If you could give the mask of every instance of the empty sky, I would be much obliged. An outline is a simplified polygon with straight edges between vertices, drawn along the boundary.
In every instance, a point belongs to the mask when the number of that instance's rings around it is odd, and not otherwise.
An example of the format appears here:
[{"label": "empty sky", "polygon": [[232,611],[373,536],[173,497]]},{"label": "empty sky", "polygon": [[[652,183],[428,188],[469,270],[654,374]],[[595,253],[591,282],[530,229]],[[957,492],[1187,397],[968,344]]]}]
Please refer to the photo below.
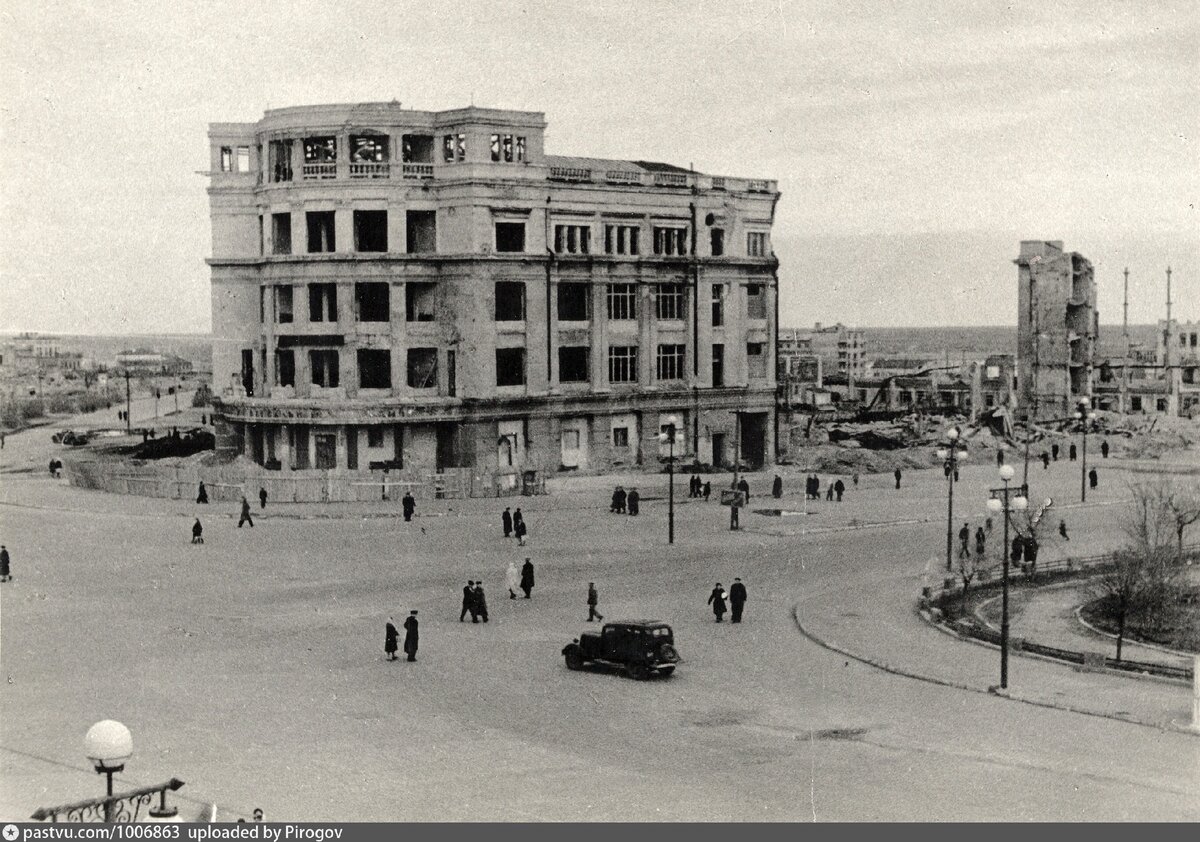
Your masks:
[{"label": "empty sky", "polygon": [[1196,206],[1200,188],[1200,4],[1193,2],[795,2],[460,2],[67,2],[7,0],[0,10],[2,149],[0,232],[0,328],[93,333],[209,330],[207,179],[207,123],[257,120],[268,106],[398,99],[408,107],[437,110],[474,104],[545,111],[549,153],[664,160],[720,174],[778,178],[782,192],[774,237],[780,257],[784,324],[837,321],[865,325],[1014,324],[1018,239],[1062,239],[1096,264],[1103,322],[1120,321],[1121,268],[1131,268],[1131,321],[1153,321],[1163,310],[1166,264],[1174,267],[1176,314],[1200,318],[1200,239]]}]

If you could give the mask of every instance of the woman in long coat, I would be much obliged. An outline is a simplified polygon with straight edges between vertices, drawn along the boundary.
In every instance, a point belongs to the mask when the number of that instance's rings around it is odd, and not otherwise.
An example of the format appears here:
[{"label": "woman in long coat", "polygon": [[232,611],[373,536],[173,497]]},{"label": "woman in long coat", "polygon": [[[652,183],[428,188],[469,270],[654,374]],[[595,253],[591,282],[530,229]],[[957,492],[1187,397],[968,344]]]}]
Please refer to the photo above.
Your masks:
[{"label": "woman in long coat", "polygon": [[713,612],[718,623],[722,622],[724,614],[726,610],[726,594],[720,583],[717,583],[709,597],[708,603],[712,605]]},{"label": "woman in long coat", "polygon": [[519,545],[524,546],[527,529],[523,516],[519,508],[514,514],[514,529]]},{"label": "woman in long coat", "polygon": [[517,570],[515,562],[511,561],[508,564],[505,575],[505,584],[510,595],[510,599],[516,599],[516,590],[521,587],[521,577]]},{"label": "woman in long coat", "polygon": [[387,660],[395,660],[398,647],[398,632],[391,617],[389,617],[385,627],[385,651]]},{"label": "woman in long coat", "polygon": [[534,572],[534,567],[530,559],[526,558],[521,570],[520,579],[520,589],[524,592],[526,600],[531,598],[531,591],[535,585]]}]

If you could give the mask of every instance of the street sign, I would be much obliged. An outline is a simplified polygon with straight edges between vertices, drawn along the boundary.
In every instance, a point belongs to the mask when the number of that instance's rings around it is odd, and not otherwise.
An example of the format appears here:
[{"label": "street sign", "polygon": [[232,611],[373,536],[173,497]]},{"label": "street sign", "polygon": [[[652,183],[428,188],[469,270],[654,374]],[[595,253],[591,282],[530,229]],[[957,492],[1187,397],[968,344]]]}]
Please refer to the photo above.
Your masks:
[{"label": "street sign", "polygon": [[745,493],[739,490],[727,489],[721,491],[721,504],[727,506],[731,506],[740,508],[745,506],[747,502]]}]

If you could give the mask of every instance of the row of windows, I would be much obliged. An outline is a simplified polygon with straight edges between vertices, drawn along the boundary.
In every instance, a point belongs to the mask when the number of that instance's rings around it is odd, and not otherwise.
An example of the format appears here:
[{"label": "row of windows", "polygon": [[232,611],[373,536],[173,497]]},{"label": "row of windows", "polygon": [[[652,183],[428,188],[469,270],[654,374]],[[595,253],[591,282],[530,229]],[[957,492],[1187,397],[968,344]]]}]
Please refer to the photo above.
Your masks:
[{"label": "row of windows", "polygon": [[[389,389],[392,385],[391,351],[385,349],[358,349],[356,353],[359,389]],[[429,389],[438,387],[438,349],[417,347],[406,350],[406,383],[410,388]],[[591,378],[589,346],[563,346],[558,349],[558,382],[563,383],[587,383]],[[608,382],[614,384],[635,384],[639,378],[639,350],[637,346],[610,346],[607,353]],[[340,352],[336,349],[310,349],[308,353],[310,381],[313,386],[332,388],[340,386]],[[686,345],[669,343],[657,345],[655,359],[655,381],[660,382],[678,381],[685,378]],[[525,348],[496,348],[496,386],[525,385]],[[294,387],[296,380],[296,353],[294,349],[276,349],[274,359],[274,384],[280,387]],[[764,343],[747,343],[750,377],[765,377],[766,359]],[[712,357],[714,386],[724,386],[724,344],[714,344]],[[450,350],[447,364],[451,370],[454,366],[454,352]]]},{"label": "row of windows", "polygon": [[[359,322],[391,322],[391,284],[382,282],[358,282],[354,286],[354,319]],[[560,321],[589,321],[591,317],[591,289],[587,283],[567,282],[557,285],[557,316]],[[260,289],[260,322],[266,323],[269,303],[272,322],[279,324],[290,324],[295,320],[294,285],[274,285]],[[436,321],[437,283],[409,282],[405,284],[405,320],[411,322]],[[494,313],[496,322],[524,321],[526,314],[525,287],[523,282],[500,281],[495,283]],[[307,283],[309,323],[336,322],[338,318],[337,283]],[[606,285],[607,318],[614,321],[637,320],[639,290],[636,284],[614,283]],[[655,284],[654,289],[654,315],[657,320],[680,320],[686,317],[686,286],[682,284]],[[752,284],[747,287],[747,314],[750,319],[766,319],[766,299],[764,285]],[[712,290],[712,326],[723,326],[726,289],[724,284],[714,284]]]},{"label": "row of windows", "polygon": [[[335,177],[339,153],[337,136],[319,135],[300,139],[306,177]],[[365,133],[349,136],[349,163],[354,164],[386,164],[391,160],[390,138],[387,134]],[[273,183],[293,181],[292,155],[296,141],[291,139],[269,141],[263,167],[267,179]],[[521,163],[527,160],[527,136],[507,134],[492,134],[490,140],[492,162]],[[431,135],[403,134],[400,140],[401,161],[407,164],[433,164],[435,138]],[[221,170],[225,172],[250,172],[250,150],[248,146],[221,147]],[[467,154],[467,136],[463,133],[441,135],[443,163],[465,162]]]}]

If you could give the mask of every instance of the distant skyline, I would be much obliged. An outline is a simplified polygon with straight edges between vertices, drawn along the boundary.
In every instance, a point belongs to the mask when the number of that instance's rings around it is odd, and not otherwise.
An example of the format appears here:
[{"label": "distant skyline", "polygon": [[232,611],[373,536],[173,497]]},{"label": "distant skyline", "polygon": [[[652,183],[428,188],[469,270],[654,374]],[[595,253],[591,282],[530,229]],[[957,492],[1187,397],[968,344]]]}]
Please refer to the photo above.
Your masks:
[{"label": "distant skyline", "polygon": [[0,175],[0,329],[69,333],[208,332],[210,325],[209,273],[204,261],[211,249],[205,178],[208,122],[258,120],[266,107],[397,99],[414,108],[439,110],[474,104],[543,111],[550,154],[661,160],[717,174],[778,178],[782,192],[773,237],[781,263],[781,323],[794,326],[838,322],[866,326],[1015,325],[1015,259],[1021,239],[1059,239],[1095,263],[1103,324],[1120,324],[1122,268],[1130,267],[1131,323],[1153,323],[1165,313],[1165,267],[1172,265],[1175,316],[1200,320],[1200,154],[1200,5],[1193,2],[913,3],[893,6],[864,2],[465,3],[451,16],[434,4],[324,3],[224,3],[41,3],[12,0],[3,8],[0,143],[8,164]]}]

